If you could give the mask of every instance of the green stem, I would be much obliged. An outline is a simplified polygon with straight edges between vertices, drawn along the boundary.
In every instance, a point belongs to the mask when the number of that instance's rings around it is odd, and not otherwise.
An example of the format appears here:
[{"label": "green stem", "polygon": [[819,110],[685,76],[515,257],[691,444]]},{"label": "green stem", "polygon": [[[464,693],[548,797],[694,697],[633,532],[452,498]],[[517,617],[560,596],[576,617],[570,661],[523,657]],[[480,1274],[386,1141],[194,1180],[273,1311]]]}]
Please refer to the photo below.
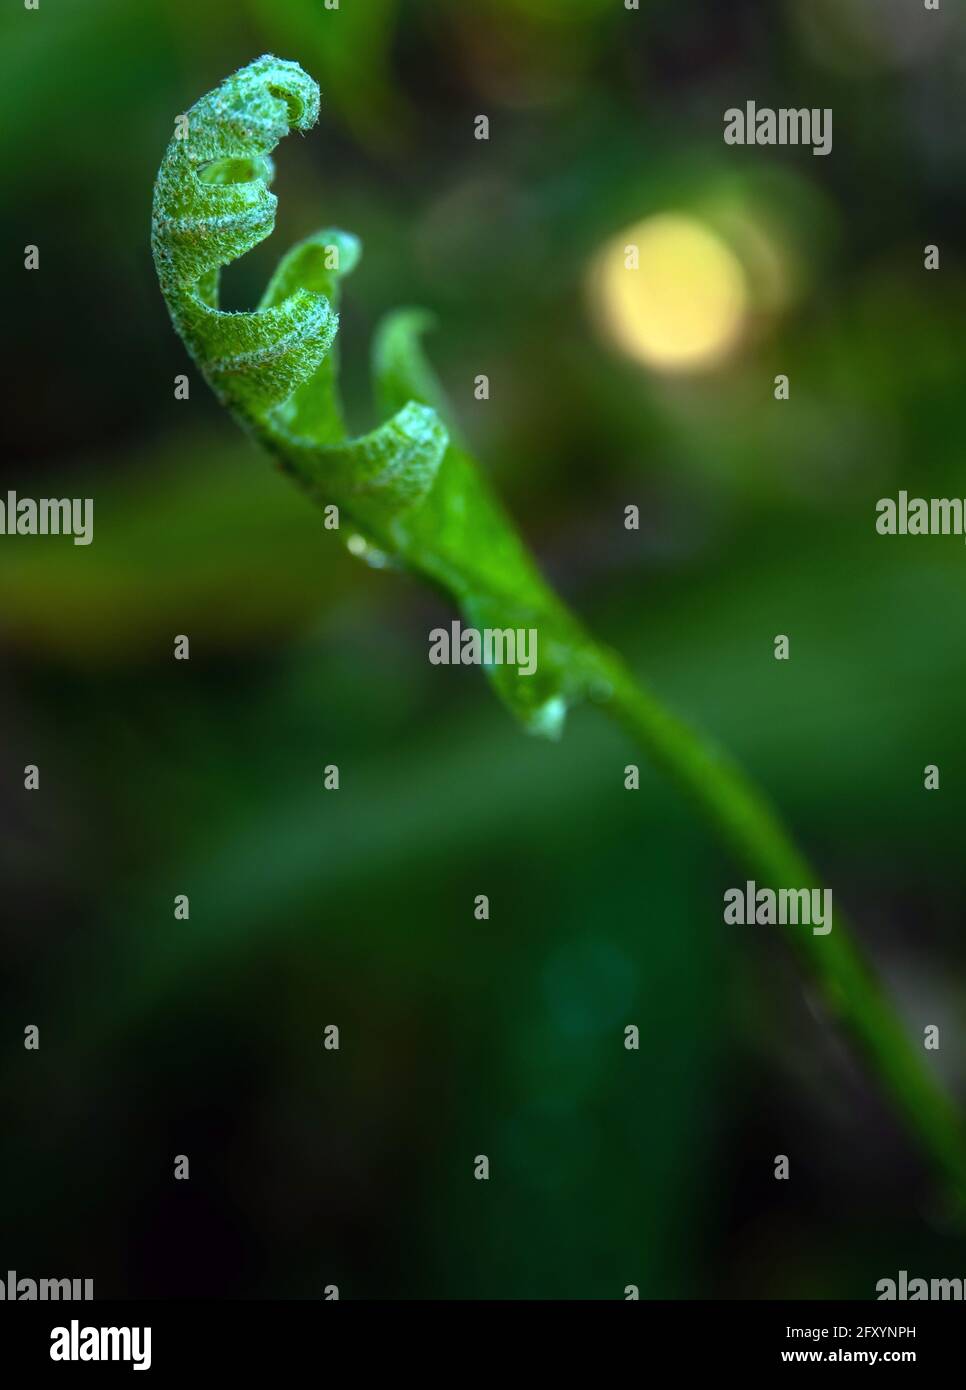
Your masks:
[{"label": "green stem", "polygon": [[[966,1200],[966,1131],[960,1111],[927,1068],[870,964],[865,958],[844,915],[836,909],[831,933],[796,932],[791,938],[831,1017],[855,1039],[876,1076],[940,1174],[950,1182],[959,1205]],[[602,664],[611,692],[604,707],[644,749],[652,761],[698,806],[751,875],[769,887],[820,887],[816,874],[783,827],[767,800],[730,758],[667,711],[633,677],[619,658],[602,653]]]}]

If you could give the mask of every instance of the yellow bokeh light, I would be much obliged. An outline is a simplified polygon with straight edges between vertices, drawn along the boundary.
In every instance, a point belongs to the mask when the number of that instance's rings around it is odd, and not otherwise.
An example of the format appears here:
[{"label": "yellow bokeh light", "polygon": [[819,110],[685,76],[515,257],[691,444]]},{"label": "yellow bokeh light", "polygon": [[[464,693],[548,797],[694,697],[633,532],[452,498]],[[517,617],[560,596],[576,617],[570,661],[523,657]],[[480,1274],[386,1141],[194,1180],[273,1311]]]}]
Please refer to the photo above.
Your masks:
[{"label": "yellow bokeh light", "polygon": [[725,242],[701,221],[688,215],[667,213],[652,216],[626,229],[603,248],[591,267],[590,292],[604,331],[623,352],[651,367],[668,372],[685,372],[710,367],[722,361],[738,343],[746,322],[749,300],[748,286],[741,263]]}]

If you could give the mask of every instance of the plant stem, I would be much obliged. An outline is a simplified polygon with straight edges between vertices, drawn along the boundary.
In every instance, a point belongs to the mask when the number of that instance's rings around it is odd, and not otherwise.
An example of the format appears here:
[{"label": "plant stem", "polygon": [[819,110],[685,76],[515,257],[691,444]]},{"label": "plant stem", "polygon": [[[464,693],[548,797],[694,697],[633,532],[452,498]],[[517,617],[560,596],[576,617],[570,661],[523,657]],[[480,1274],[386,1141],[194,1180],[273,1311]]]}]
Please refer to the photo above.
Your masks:
[{"label": "plant stem", "polygon": [[[951,1183],[958,1206],[966,1202],[966,1130],[961,1112],[927,1068],[877,976],[855,940],[847,918],[836,909],[831,932],[823,936],[800,930],[791,938],[831,1017],[853,1037],[884,1089],[940,1174]],[[751,875],[771,887],[819,888],[816,873],[795,845],[765,797],[729,757],[666,710],[634,678],[616,654],[601,653],[602,669],[611,692],[603,706],[644,749],[651,760],[699,807]]]}]

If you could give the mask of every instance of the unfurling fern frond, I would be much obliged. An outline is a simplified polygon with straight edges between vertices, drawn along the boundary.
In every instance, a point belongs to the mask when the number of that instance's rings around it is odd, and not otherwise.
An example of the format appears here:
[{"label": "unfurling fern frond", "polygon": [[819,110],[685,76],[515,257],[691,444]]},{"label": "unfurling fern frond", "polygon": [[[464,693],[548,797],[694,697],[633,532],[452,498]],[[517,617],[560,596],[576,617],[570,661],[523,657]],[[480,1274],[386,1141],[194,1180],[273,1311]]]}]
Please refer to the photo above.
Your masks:
[{"label": "unfurling fern frond", "polygon": [[[356,237],[332,229],[309,238],[285,255],[254,313],[225,313],[218,306],[219,271],[268,236],[275,223],[271,152],[290,129],[309,130],[319,115],[319,89],[297,64],[266,55],[236,73],[181,117],[157,177],[151,241],[159,280],[176,328],[216,395],[316,501],[337,504],[362,540],[353,551],[416,571],[451,593],[474,628],[535,628],[540,659],[532,675],[506,664],[490,667],[487,674],[513,711],[535,732],[559,734],[569,705],[589,696],[604,705],[693,800],[755,878],[774,886],[816,887],[816,877],[758,790],[724,754],[688,728],[634,680],[617,656],[595,645],[545,583],[476,467],[444,426],[442,394],[418,344],[426,316],[411,310],[391,315],[377,332],[373,354],[376,397],[391,418],[368,434],[353,438],[346,432],[338,396],[335,348],[339,278],[353,268],[361,251]],[[798,934],[794,943],[832,1013],[860,1045],[913,1133],[962,1199],[966,1194],[966,1141],[961,1114],[926,1066],[859,950],[842,915],[836,912],[831,935]]]},{"label": "unfurling fern frond", "polygon": [[175,327],[217,397],[317,502],[337,504],[363,541],[352,548],[382,563],[393,562],[421,573],[452,593],[474,627],[534,628],[538,631],[539,669],[528,676],[509,666],[493,666],[487,673],[512,709],[536,732],[559,733],[568,704],[603,688],[603,676],[579,627],[547,587],[470,459],[452,440],[441,418],[442,394],[418,344],[428,317],[411,309],[389,316],[377,333],[372,357],[377,398],[391,418],[367,434],[353,438],[346,433],[338,392],[335,344],[339,280],[356,266],[361,250],[357,237],[334,229],[320,232],[293,248],[281,261],[256,311],[230,314],[219,309],[219,270],[263,241],[273,230],[277,199],[268,189],[274,173],[271,153],[289,130],[307,130],[319,116],[319,88],[297,64],[265,55],[233,75],[189,109],[169,145],[156,180],[151,242],[159,280]]}]

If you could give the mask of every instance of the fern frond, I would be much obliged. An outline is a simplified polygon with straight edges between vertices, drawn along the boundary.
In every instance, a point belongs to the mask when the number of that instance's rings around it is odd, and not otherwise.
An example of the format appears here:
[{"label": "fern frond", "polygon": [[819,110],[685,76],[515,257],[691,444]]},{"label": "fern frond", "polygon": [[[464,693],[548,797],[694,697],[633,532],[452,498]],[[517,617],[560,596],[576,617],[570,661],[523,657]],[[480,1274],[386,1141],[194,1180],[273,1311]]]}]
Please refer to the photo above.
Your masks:
[{"label": "fern frond", "polygon": [[338,393],[336,341],[339,281],[356,266],[362,249],[356,237],[335,228],[317,233],[285,254],[255,311],[227,313],[219,308],[218,282],[221,269],[265,239],[273,230],[277,198],[268,190],[274,173],[271,154],[286,133],[311,128],[319,112],[319,88],[297,64],[266,55],[240,70],[193,106],[170,142],[156,179],[151,241],[159,280],[175,327],[216,396],[318,503],[335,503],[363,539],[354,552],[414,570],[450,592],[473,626],[526,627],[538,630],[539,668],[529,677],[507,666],[487,669],[495,688],[531,731],[558,735],[567,706],[601,688],[603,678],[591,644],[542,579],[475,466],[443,424],[444,396],[417,342],[429,321],[420,311],[403,310],[388,318],[375,338],[373,368],[378,403],[391,416],[362,437],[347,434]]},{"label": "fern frond", "polygon": [[[254,313],[223,313],[218,306],[218,272],[269,235],[275,222],[271,153],[288,130],[308,130],[319,115],[319,89],[297,64],[266,55],[239,71],[192,107],[164,156],[155,188],[152,241],[158,276],[175,326],[215,394],[316,500],[336,503],[365,540],[352,549],[416,571],[450,592],[474,628],[536,628],[540,662],[532,676],[502,664],[486,672],[510,708],[536,733],[559,735],[567,708],[587,696],[600,702],[690,797],[756,879],[775,886],[816,887],[819,882],[759,790],[725,755],[666,710],[626,669],[616,656],[594,644],[545,582],[471,459],[443,424],[443,394],[418,344],[426,316],[408,310],[391,316],[376,335],[372,362],[379,404],[393,413],[386,422],[361,438],[347,435],[338,398],[335,347],[339,279],[358,261],[359,244],[350,234],[333,230],[312,236],[284,257]],[[959,1110],[928,1069],[839,912],[831,935],[799,934],[794,943],[833,1016],[853,1035],[913,1133],[962,1199],[966,1193],[966,1135]]]}]

